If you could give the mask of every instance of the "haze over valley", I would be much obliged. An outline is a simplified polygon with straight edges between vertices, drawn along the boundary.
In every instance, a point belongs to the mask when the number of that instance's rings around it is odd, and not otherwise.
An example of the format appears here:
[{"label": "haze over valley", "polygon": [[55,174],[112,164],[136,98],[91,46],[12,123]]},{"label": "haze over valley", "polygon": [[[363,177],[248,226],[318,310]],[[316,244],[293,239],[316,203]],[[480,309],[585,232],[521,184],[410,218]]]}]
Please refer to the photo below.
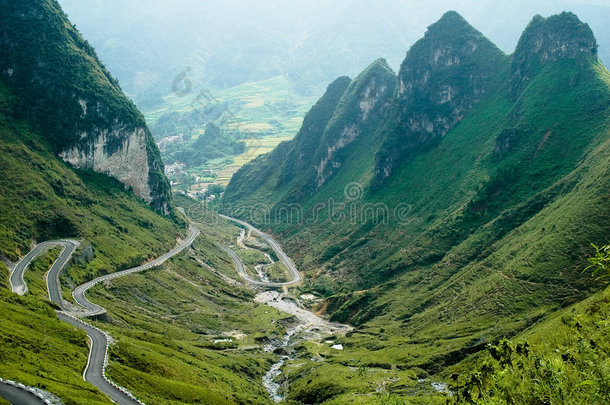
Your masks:
[{"label": "haze over valley", "polygon": [[264,1],[20,0],[0,3],[0,404],[610,404],[609,278],[610,274],[610,71],[609,5],[604,1],[428,1]]}]

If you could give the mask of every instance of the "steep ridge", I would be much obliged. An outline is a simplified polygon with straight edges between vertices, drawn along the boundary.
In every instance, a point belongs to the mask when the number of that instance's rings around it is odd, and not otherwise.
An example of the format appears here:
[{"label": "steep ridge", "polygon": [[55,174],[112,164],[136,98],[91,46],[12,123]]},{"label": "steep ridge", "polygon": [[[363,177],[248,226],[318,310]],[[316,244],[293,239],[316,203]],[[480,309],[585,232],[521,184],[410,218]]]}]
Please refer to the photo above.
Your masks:
[{"label": "steep ridge", "polygon": [[377,142],[378,124],[389,110],[391,98],[395,89],[396,77],[385,60],[380,59],[374,62],[353,81],[345,77],[339,78],[329,86],[326,93],[306,116],[302,128],[292,141],[284,143],[268,156],[256,160],[245,169],[238,171],[227,188],[225,201],[240,204],[242,195],[249,190],[260,188],[265,183],[273,192],[260,199],[266,203],[297,203],[309,198],[324,186],[338,172],[349,171],[351,151],[365,144],[371,147]]},{"label": "steep ridge", "polygon": [[[572,14],[566,13],[546,19],[536,18],[523,33],[514,56],[505,56],[454,13],[447,13],[410,52],[399,74],[390,112],[378,121],[377,144],[351,149],[345,160],[354,164],[342,167],[313,195],[296,199],[304,217],[299,223],[274,214],[280,206],[272,198],[267,201],[271,219],[257,223],[281,236],[282,244],[307,274],[304,288],[327,296],[322,307],[334,320],[360,325],[344,342],[345,349],[336,361],[340,363],[354,357],[384,367],[418,367],[433,374],[481,349],[493,339],[514,334],[561,307],[580,301],[601,286],[582,271],[591,241],[603,245],[610,237],[608,157],[609,153],[610,74],[598,60],[591,31]],[[242,183],[239,203],[246,206],[273,194],[268,187],[250,188]],[[305,360],[296,374],[300,381],[318,378],[320,367]],[[229,210],[235,198],[227,191],[223,208]],[[271,165],[270,156],[259,158],[259,165]],[[292,397],[307,395],[305,383]],[[255,220],[249,211],[242,211],[242,217]],[[242,170],[247,177],[252,166],[247,164]],[[241,184],[229,184],[228,191]],[[344,386],[335,380],[333,388]],[[413,68],[418,60],[422,69]]]},{"label": "steep ridge", "polygon": [[477,102],[496,85],[498,76],[506,62],[506,56],[490,41],[466,22],[457,12],[449,11],[439,21],[429,27],[424,37],[410,48],[398,74],[398,89],[394,103],[393,117],[389,121],[388,135],[376,156],[375,178],[376,184],[387,178],[406,156],[415,149],[443,136],[472,109]]},{"label": "steep ridge", "polygon": [[19,99],[15,112],[20,116],[31,120],[35,126],[49,141],[55,153],[77,168],[89,169],[108,174],[118,179],[158,211],[165,214],[169,213],[170,189],[163,172],[163,167],[158,150],[147,128],[143,117],[132,102],[122,93],[118,83],[98,60],[94,50],[81,36],[68,20],[55,0],[29,0],[20,2],[0,1],[0,78]]},{"label": "steep ridge", "polygon": [[598,46],[593,33],[588,25],[580,21],[576,15],[567,11],[559,15],[552,16],[546,19],[538,15],[534,17],[523,33],[512,58],[510,83],[512,96],[517,97],[519,92],[525,88],[528,82],[542,70],[544,66],[561,59],[570,59],[577,60],[584,54],[596,59]]},{"label": "steep ridge", "polygon": [[[342,96],[352,81],[346,77],[340,77],[329,85],[325,93],[306,115],[300,130],[293,140],[282,143],[267,156],[256,158],[250,164],[248,170],[239,170],[233,175],[233,180],[226,191],[227,201],[238,201],[253,189],[261,189],[263,185],[277,192],[279,188],[290,183],[302,173],[311,169],[313,162],[313,157],[320,143],[322,135]],[[283,198],[276,195],[267,197],[277,200]],[[300,198],[304,194],[301,192],[296,194],[294,198]],[[305,186],[301,182],[294,187],[295,188]]]}]

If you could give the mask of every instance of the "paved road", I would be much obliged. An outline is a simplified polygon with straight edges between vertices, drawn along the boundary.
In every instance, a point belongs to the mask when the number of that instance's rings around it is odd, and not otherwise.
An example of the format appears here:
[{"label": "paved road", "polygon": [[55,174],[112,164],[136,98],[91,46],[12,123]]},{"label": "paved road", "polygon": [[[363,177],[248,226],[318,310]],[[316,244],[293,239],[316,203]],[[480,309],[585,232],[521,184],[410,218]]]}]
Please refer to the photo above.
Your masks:
[{"label": "paved road", "polygon": [[0,397],[4,398],[14,405],[43,405],[47,403],[35,394],[22,387],[15,385],[9,384],[4,382],[0,382]]},{"label": "paved road", "polygon": [[17,263],[9,279],[12,291],[17,294],[24,295],[28,290],[27,286],[24,280],[24,274],[27,268],[33,259],[46,250],[56,246],[59,246],[63,248],[61,255],[55,262],[51,268],[48,275],[48,280],[54,281],[49,283],[49,294],[51,301],[61,305],[61,295],[58,288],[59,282],[58,278],[59,272],[66,264],[74,251],[79,245],[79,241],[69,240],[59,240],[54,241],[43,242],[37,245],[23,258]]},{"label": "paved road", "polygon": [[284,252],[276,241],[269,235],[261,231],[244,221],[221,214],[221,217],[244,226],[252,232],[266,241],[271,247],[281,261],[285,264],[292,276],[292,280],[285,282],[264,282],[254,280],[247,275],[243,264],[235,252],[227,248],[222,247],[231,257],[235,264],[239,275],[247,282],[255,285],[273,287],[279,287],[291,285],[301,282],[301,276],[296,267],[288,256]]},{"label": "paved road", "polygon": [[91,340],[91,346],[87,366],[83,374],[83,378],[87,381],[91,383],[108,396],[115,402],[121,405],[142,405],[142,403],[126,390],[109,382],[105,376],[105,367],[107,363],[108,337],[104,332],[64,312],[58,312],[58,318],[76,327],[85,331]]},{"label": "paved road", "polygon": [[[103,331],[87,323],[64,311],[57,311],[58,318],[72,325],[85,331],[91,340],[91,347],[88,362],[82,378],[91,383],[117,403],[121,405],[143,405],[133,395],[123,388],[111,383],[105,376],[105,368],[107,363],[108,337]],[[10,279],[12,290],[22,296],[28,290],[23,278],[23,273],[33,259],[45,249],[57,245],[65,248],[50,270],[47,279],[50,300],[65,310],[65,306],[61,297],[61,288],[59,282],[59,273],[67,263],[79,242],[71,240],[56,241],[44,242],[38,245],[19,262],[11,274]],[[87,290],[102,281],[113,279],[149,269],[160,265],[192,244],[201,231],[190,225],[188,237],[181,244],[162,256],[146,264],[130,269],[97,278],[78,287],[73,293],[75,300],[88,311],[85,316],[97,315],[105,312],[104,308],[88,301],[84,294]],[[22,402],[28,400],[28,391],[16,388],[24,392],[18,394],[21,402],[14,402],[18,404],[36,404],[45,402]],[[4,397],[2,388],[6,385],[0,383],[0,396]],[[9,387],[6,392],[11,391],[6,395],[12,395],[13,389]]]},{"label": "paved road", "polygon": [[91,316],[103,314],[107,311],[102,307],[89,301],[84,294],[91,288],[101,282],[125,276],[131,274],[144,271],[162,264],[170,258],[179,253],[187,247],[191,245],[195,238],[199,235],[200,231],[195,226],[189,226],[189,236],[179,245],[167,253],[152,261],[143,265],[130,269],[114,273],[99,277],[76,288],[73,293],[73,296],[75,300],[79,305],[87,310],[86,316]]}]

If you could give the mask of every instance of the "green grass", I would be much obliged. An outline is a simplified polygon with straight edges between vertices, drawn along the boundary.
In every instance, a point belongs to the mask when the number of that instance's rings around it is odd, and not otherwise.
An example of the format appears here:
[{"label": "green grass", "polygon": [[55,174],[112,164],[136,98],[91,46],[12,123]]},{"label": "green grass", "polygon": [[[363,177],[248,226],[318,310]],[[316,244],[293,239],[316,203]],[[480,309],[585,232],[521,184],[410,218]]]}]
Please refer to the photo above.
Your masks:
[{"label": "green grass", "polygon": [[[479,400],[491,404],[522,403],[607,403],[610,399],[610,360],[608,356],[608,332],[607,321],[610,308],[609,291],[605,290],[577,304],[557,312],[515,337],[512,342],[500,343],[495,359],[491,355],[491,351],[479,354],[448,371],[459,375],[458,381],[463,388],[475,374],[481,381],[481,389],[472,387],[459,395],[470,395]],[[516,346],[528,342],[528,352],[516,352]]]},{"label": "green grass", "polygon": [[[358,327],[343,340],[345,349],[323,363],[292,374],[290,382],[296,388],[312,379],[311,384],[325,384],[315,369],[356,359],[368,366],[423,370],[432,377],[498,338],[514,336],[563,307],[577,303],[601,287],[589,274],[582,274],[592,241],[606,244],[610,234],[609,178],[610,154],[608,108],[610,101],[609,73],[599,62],[585,58],[577,60],[563,60],[546,66],[531,80],[516,101],[509,97],[507,69],[498,78],[498,87],[484,97],[463,119],[443,137],[408,156],[382,188],[369,189],[374,163],[372,153],[380,140],[370,136],[349,146],[349,157],[333,177],[312,196],[291,194],[293,183],[280,184],[285,152],[280,148],[250,164],[240,171],[240,181],[227,187],[228,204],[236,202],[247,208],[241,212],[245,218],[256,203],[267,203],[271,209],[286,196],[301,204],[306,217],[304,224],[282,222],[265,225],[280,238],[289,255],[307,275],[301,291],[315,291],[328,298],[317,307],[337,321],[350,323]],[[350,221],[350,209],[381,202],[391,210],[399,204],[409,204],[407,221]],[[306,221],[314,206],[331,201],[346,203],[344,221],[331,221],[327,210],[320,211],[316,222]],[[343,195],[345,185],[355,181],[363,185],[363,198],[350,204]],[[373,391],[348,386],[338,378],[341,389],[333,395],[370,396]],[[294,361],[307,363],[308,353]]]},{"label": "green grass", "polygon": [[[97,286],[89,293],[92,300],[108,309],[109,319],[96,323],[113,337],[108,373],[111,379],[133,391],[137,397],[148,403],[188,404],[193,403],[265,403],[270,402],[262,385],[262,376],[277,356],[262,352],[262,344],[272,338],[281,338],[285,330],[280,320],[289,317],[273,309],[253,302],[254,292],[241,283],[230,257],[215,245],[233,243],[240,229],[219,218],[200,222],[202,232],[191,249],[175,257],[161,268],[115,280],[110,284]],[[176,200],[187,207],[195,202],[180,195]],[[228,338],[233,342],[213,342]]]},{"label": "green grass", "polygon": [[59,256],[62,248],[54,247],[41,254],[34,259],[28,267],[24,275],[24,280],[28,288],[28,294],[30,294],[41,300],[48,300],[48,292],[46,280],[46,274],[49,270],[51,266]]},{"label": "green grass", "polygon": [[62,399],[65,404],[107,404],[112,403],[93,386],[83,380],[82,373],[86,365],[89,351],[85,333],[57,319],[54,308],[49,304],[32,295],[20,297],[4,289],[0,289],[0,307],[2,328],[0,334],[0,375],[5,379],[10,379],[51,392]]},{"label": "green grass", "polygon": [[291,278],[289,272],[284,263],[280,261],[277,261],[272,264],[268,266],[264,269],[268,274],[271,281],[278,282],[283,282],[290,281]]}]

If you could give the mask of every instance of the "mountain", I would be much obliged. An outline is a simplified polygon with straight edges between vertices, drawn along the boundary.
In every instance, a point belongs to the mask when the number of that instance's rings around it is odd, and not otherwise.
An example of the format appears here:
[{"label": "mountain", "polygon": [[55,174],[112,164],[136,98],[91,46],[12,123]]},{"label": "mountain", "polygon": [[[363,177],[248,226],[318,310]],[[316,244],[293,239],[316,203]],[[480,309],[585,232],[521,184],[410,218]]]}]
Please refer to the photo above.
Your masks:
[{"label": "mountain", "polygon": [[227,192],[227,200],[240,200],[240,183],[259,188],[265,183],[272,191],[271,195],[265,195],[263,199],[288,203],[298,202],[304,197],[310,196],[322,187],[338,171],[352,164],[348,160],[350,151],[375,142],[375,126],[387,111],[390,105],[389,101],[394,91],[396,83],[396,76],[385,60],[381,59],[373,63],[353,81],[345,77],[339,78],[330,85],[323,96],[305,117],[302,128],[294,139],[283,143],[267,157],[256,158],[247,169],[238,171],[235,175]]},{"label": "mountain", "polygon": [[[14,294],[9,279],[13,266],[39,243],[65,237],[80,242],[61,275],[61,289],[67,310],[77,312],[72,295],[73,288],[97,277],[144,264],[171,251],[187,234],[187,223],[180,211],[173,208],[157,151],[140,114],[95,56],[94,50],[83,40],[54,0],[0,1],[0,227],[0,379],[11,380],[52,393],[66,404],[109,404],[114,402],[83,377],[83,371],[95,363],[94,356],[89,357],[91,342],[83,331],[57,318],[58,306],[49,301],[46,279],[51,265],[60,257],[59,248],[44,250],[31,262],[23,276],[29,290],[23,295]],[[105,375],[146,403],[180,404],[271,403],[261,380],[275,356],[253,347],[285,333],[286,316],[254,302],[254,292],[239,282],[233,264],[217,244],[231,244],[240,229],[216,217],[217,223],[206,228],[187,249],[151,270],[100,284],[86,295],[109,310],[104,317],[89,321],[111,336]],[[176,203],[187,209],[201,206],[184,196],[176,196]],[[213,138],[219,135],[211,126],[207,137]]]},{"label": "mountain", "polygon": [[[125,90],[137,101],[139,107],[145,109],[151,100],[170,93],[172,80],[188,66],[192,67],[195,87],[208,87],[215,90],[247,82],[264,80],[277,75],[286,75],[300,92],[323,86],[342,74],[355,75],[377,57],[385,57],[395,70],[404,58],[404,51],[421,36],[429,22],[438,19],[444,10],[453,7],[493,40],[505,52],[513,49],[524,26],[534,14],[550,15],[566,9],[573,10],[587,20],[595,30],[602,45],[610,42],[606,21],[610,13],[610,7],[602,2],[584,1],[538,0],[524,4],[505,2],[485,2],[474,5],[470,2],[441,0],[426,4],[409,1],[400,2],[385,0],[374,4],[361,0],[339,0],[332,3],[314,0],[305,3],[297,1],[263,1],[254,5],[241,1],[209,1],[183,0],[169,10],[162,0],[132,0],[128,5],[118,0],[92,0],[86,3],[76,0],[60,0],[61,4],[72,20],[93,44],[113,74],[117,76]],[[608,64],[608,53],[603,46],[600,51],[604,62]]]},{"label": "mountain", "polygon": [[47,1],[43,2],[35,1],[11,2],[5,1],[1,3],[0,32],[0,77],[11,93],[17,96],[16,115],[30,120],[50,143],[54,152],[75,167],[109,174],[118,179],[158,211],[167,214],[170,209],[170,191],[159,154],[142,115],[135,106],[123,93],[118,83],[100,62],[90,44],[84,40],[69,21],[57,2]]},{"label": "mountain", "polygon": [[582,54],[589,55],[593,58],[597,57],[598,49],[597,42],[590,27],[580,21],[576,15],[569,13],[564,13],[545,19],[538,15],[531,21],[521,38],[514,53],[511,68],[511,93],[515,99],[530,80],[538,74],[546,64],[562,59],[578,59]]},{"label": "mountain", "polygon": [[[225,185],[232,173],[244,162],[257,155],[258,151],[235,157],[232,147],[220,144],[214,147],[230,158],[224,159],[195,158],[188,138],[199,135],[211,119],[201,106],[211,102],[210,98],[228,102],[233,121],[225,130],[230,138],[243,139],[257,138],[270,148],[297,133],[303,116],[332,80],[340,75],[355,76],[376,58],[383,57],[394,70],[398,71],[406,49],[420,37],[430,22],[438,19],[446,8],[454,8],[485,33],[505,52],[512,51],[523,28],[534,14],[550,15],[565,9],[575,10],[592,25],[600,42],[600,58],[607,63],[610,54],[606,51],[610,38],[606,22],[610,15],[608,4],[588,5],[592,0],[538,0],[524,4],[497,1],[479,2],[439,0],[425,5],[414,1],[382,0],[374,3],[364,0],[337,0],[331,3],[318,0],[259,1],[251,4],[242,0],[183,0],[169,10],[163,0],[131,0],[127,5],[118,0],[59,0],[71,19],[93,44],[110,70],[144,113],[153,135],[158,140],[165,138],[162,157],[165,163],[188,168],[188,174],[180,169],[167,172],[176,190],[184,191],[195,182],[203,189],[213,180]],[[387,161],[381,165],[392,166],[392,151],[388,150],[378,157]],[[250,151],[257,149],[247,142]],[[380,171],[378,183],[384,179]]]},{"label": "mountain", "polygon": [[483,35],[472,27],[456,12],[448,12],[436,23],[430,26],[423,39],[415,43],[408,52],[399,72],[398,89],[393,121],[397,123],[397,127],[392,129],[376,157],[375,175],[378,182],[390,175],[394,168],[410,151],[441,137],[470,111],[483,95],[489,92],[505,63],[505,55]]},{"label": "mountain", "polygon": [[[570,12],[544,18],[536,16],[523,32],[514,55],[505,55],[455,12],[446,13],[408,52],[395,81],[395,91],[381,98],[371,122],[363,123],[353,105],[368,105],[366,92],[350,93],[334,85],[308,115],[297,137],[241,168],[230,182],[222,199],[222,210],[239,215],[277,234],[308,280],[301,290],[324,298],[318,309],[335,320],[358,326],[342,342],[344,349],[322,365],[309,360],[317,355],[316,348],[308,347],[292,369],[290,399],[301,400],[325,393],[339,401],[356,394],[341,378],[327,379],[353,358],[374,369],[420,369],[422,378],[436,374],[500,338],[514,336],[561,308],[579,302],[603,286],[582,270],[591,251],[590,242],[602,245],[610,240],[609,158],[610,74],[597,58],[597,43],[589,27]],[[360,134],[336,154],[326,134]],[[402,394],[417,391],[417,387],[396,387]],[[344,124],[338,131],[332,129],[335,122]],[[330,166],[320,164],[330,155]],[[333,117],[351,117],[345,122]]]}]

